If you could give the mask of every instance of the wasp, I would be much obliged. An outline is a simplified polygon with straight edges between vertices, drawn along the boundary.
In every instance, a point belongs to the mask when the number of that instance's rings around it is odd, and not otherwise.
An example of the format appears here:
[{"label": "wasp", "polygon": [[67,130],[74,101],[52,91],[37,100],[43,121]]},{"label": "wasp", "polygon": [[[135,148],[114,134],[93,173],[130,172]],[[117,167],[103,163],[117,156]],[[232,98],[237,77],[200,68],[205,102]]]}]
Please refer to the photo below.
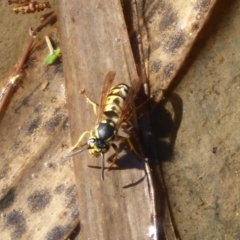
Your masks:
[{"label": "wasp", "polygon": [[131,136],[121,136],[119,129],[125,124],[125,128],[131,126],[130,120],[132,116],[136,113],[136,109],[134,109],[134,103],[138,93],[141,85],[139,80],[135,80],[130,88],[128,85],[122,83],[112,87],[112,84],[116,73],[114,71],[110,71],[106,76],[102,90],[102,94],[101,101],[99,106],[94,102],[86,95],[85,90],[82,91],[82,93],[93,106],[95,114],[97,115],[96,125],[94,130],[89,131],[85,131],[79,138],[76,144],[72,147],[71,152],[79,146],[86,134],[90,136],[88,140],[85,144],[81,145],[82,148],[65,157],[71,157],[76,155],[88,149],[90,154],[96,157],[101,157],[101,179],[104,180],[104,175],[105,163],[104,154],[112,147],[115,151],[115,155],[112,162],[111,166],[115,163],[118,158],[119,150],[114,141],[118,140],[122,138],[126,139],[130,147],[130,149],[134,151],[137,156],[141,158],[135,149],[129,137]]}]

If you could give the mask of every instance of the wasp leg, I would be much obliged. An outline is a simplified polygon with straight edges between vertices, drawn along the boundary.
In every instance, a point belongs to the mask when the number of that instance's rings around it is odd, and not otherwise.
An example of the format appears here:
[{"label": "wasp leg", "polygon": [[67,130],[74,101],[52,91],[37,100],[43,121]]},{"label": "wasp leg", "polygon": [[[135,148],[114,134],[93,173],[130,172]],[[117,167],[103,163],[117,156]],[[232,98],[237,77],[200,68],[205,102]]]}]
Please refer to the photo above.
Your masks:
[{"label": "wasp leg", "polygon": [[134,152],[138,158],[144,161],[145,161],[145,158],[138,154],[138,153],[134,147],[134,146],[129,138],[125,138],[127,141],[130,147],[130,150]]},{"label": "wasp leg", "polygon": [[81,93],[93,107],[93,109],[96,116],[97,114],[97,109],[99,105],[90,99],[87,95],[84,89],[83,91],[82,89]]},{"label": "wasp leg", "polygon": [[72,151],[77,148],[82,140],[86,134],[89,134],[90,136],[91,132],[92,131],[86,131],[83,133],[82,134],[79,138],[77,142],[71,149],[71,151]]},{"label": "wasp leg", "polygon": [[[122,130],[125,136],[119,134],[118,137],[126,140],[127,141],[130,148],[130,150],[132,150],[138,158],[144,161],[145,161],[145,158],[139,154],[138,153],[135,148],[131,140],[130,141],[130,137],[135,137],[134,138],[136,142],[140,145],[139,139],[138,139],[136,131],[134,127],[131,122],[127,121],[124,121],[125,125],[121,125]],[[127,137],[128,135],[129,137]]]},{"label": "wasp leg", "polygon": [[119,150],[117,146],[115,145],[117,144],[112,143],[111,145],[115,151],[115,155],[112,162],[108,168],[109,172],[110,171],[112,167],[116,162],[118,159]]}]

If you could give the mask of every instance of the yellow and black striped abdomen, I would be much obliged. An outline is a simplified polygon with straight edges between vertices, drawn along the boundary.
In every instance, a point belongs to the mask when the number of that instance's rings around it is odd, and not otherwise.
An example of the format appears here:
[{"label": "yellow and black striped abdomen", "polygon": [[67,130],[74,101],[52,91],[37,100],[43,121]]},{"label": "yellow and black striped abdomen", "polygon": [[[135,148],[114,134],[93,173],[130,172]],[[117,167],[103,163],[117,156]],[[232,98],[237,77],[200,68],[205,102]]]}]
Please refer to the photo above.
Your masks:
[{"label": "yellow and black striped abdomen", "polygon": [[111,119],[116,125],[123,108],[124,104],[124,102],[128,94],[129,90],[129,86],[128,86],[125,84],[119,84],[112,88],[108,94],[106,103],[103,111],[105,116],[109,119]]}]

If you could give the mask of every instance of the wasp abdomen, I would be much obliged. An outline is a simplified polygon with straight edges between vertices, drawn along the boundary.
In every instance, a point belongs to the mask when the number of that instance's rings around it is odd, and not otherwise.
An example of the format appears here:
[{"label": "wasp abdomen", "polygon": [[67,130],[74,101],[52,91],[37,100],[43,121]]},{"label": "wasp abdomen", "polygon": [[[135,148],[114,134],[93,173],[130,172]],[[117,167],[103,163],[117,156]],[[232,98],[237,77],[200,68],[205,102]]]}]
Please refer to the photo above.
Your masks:
[{"label": "wasp abdomen", "polygon": [[119,84],[117,85],[111,89],[109,93],[108,92],[108,96],[115,95],[123,98],[124,99],[125,99],[128,93],[130,88],[129,87],[128,85],[124,84]]},{"label": "wasp abdomen", "polygon": [[119,84],[112,88],[108,94],[107,101],[104,108],[104,113],[107,117],[107,118],[112,120],[116,125],[117,123],[120,115],[121,115],[125,100],[128,94],[130,87],[125,84]]}]

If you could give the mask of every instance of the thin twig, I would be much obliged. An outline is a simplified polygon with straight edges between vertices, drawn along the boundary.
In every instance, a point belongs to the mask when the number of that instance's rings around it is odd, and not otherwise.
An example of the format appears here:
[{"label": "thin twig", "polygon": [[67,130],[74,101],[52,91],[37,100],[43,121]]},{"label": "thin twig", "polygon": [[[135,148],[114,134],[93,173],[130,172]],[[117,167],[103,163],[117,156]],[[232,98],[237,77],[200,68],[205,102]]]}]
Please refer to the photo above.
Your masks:
[{"label": "thin twig", "polygon": [[56,19],[56,14],[54,11],[45,21],[34,30],[30,28],[30,37],[28,41],[27,45],[17,65],[17,66],[8,79],[7,83],[0,94],[0,122],[4,115],[11,100],[13,95],[17,88],[22,75],[21,74],[24,65],[30,53],[32,45],[37,34],[39,32],[46,26],[54,20]]}]

